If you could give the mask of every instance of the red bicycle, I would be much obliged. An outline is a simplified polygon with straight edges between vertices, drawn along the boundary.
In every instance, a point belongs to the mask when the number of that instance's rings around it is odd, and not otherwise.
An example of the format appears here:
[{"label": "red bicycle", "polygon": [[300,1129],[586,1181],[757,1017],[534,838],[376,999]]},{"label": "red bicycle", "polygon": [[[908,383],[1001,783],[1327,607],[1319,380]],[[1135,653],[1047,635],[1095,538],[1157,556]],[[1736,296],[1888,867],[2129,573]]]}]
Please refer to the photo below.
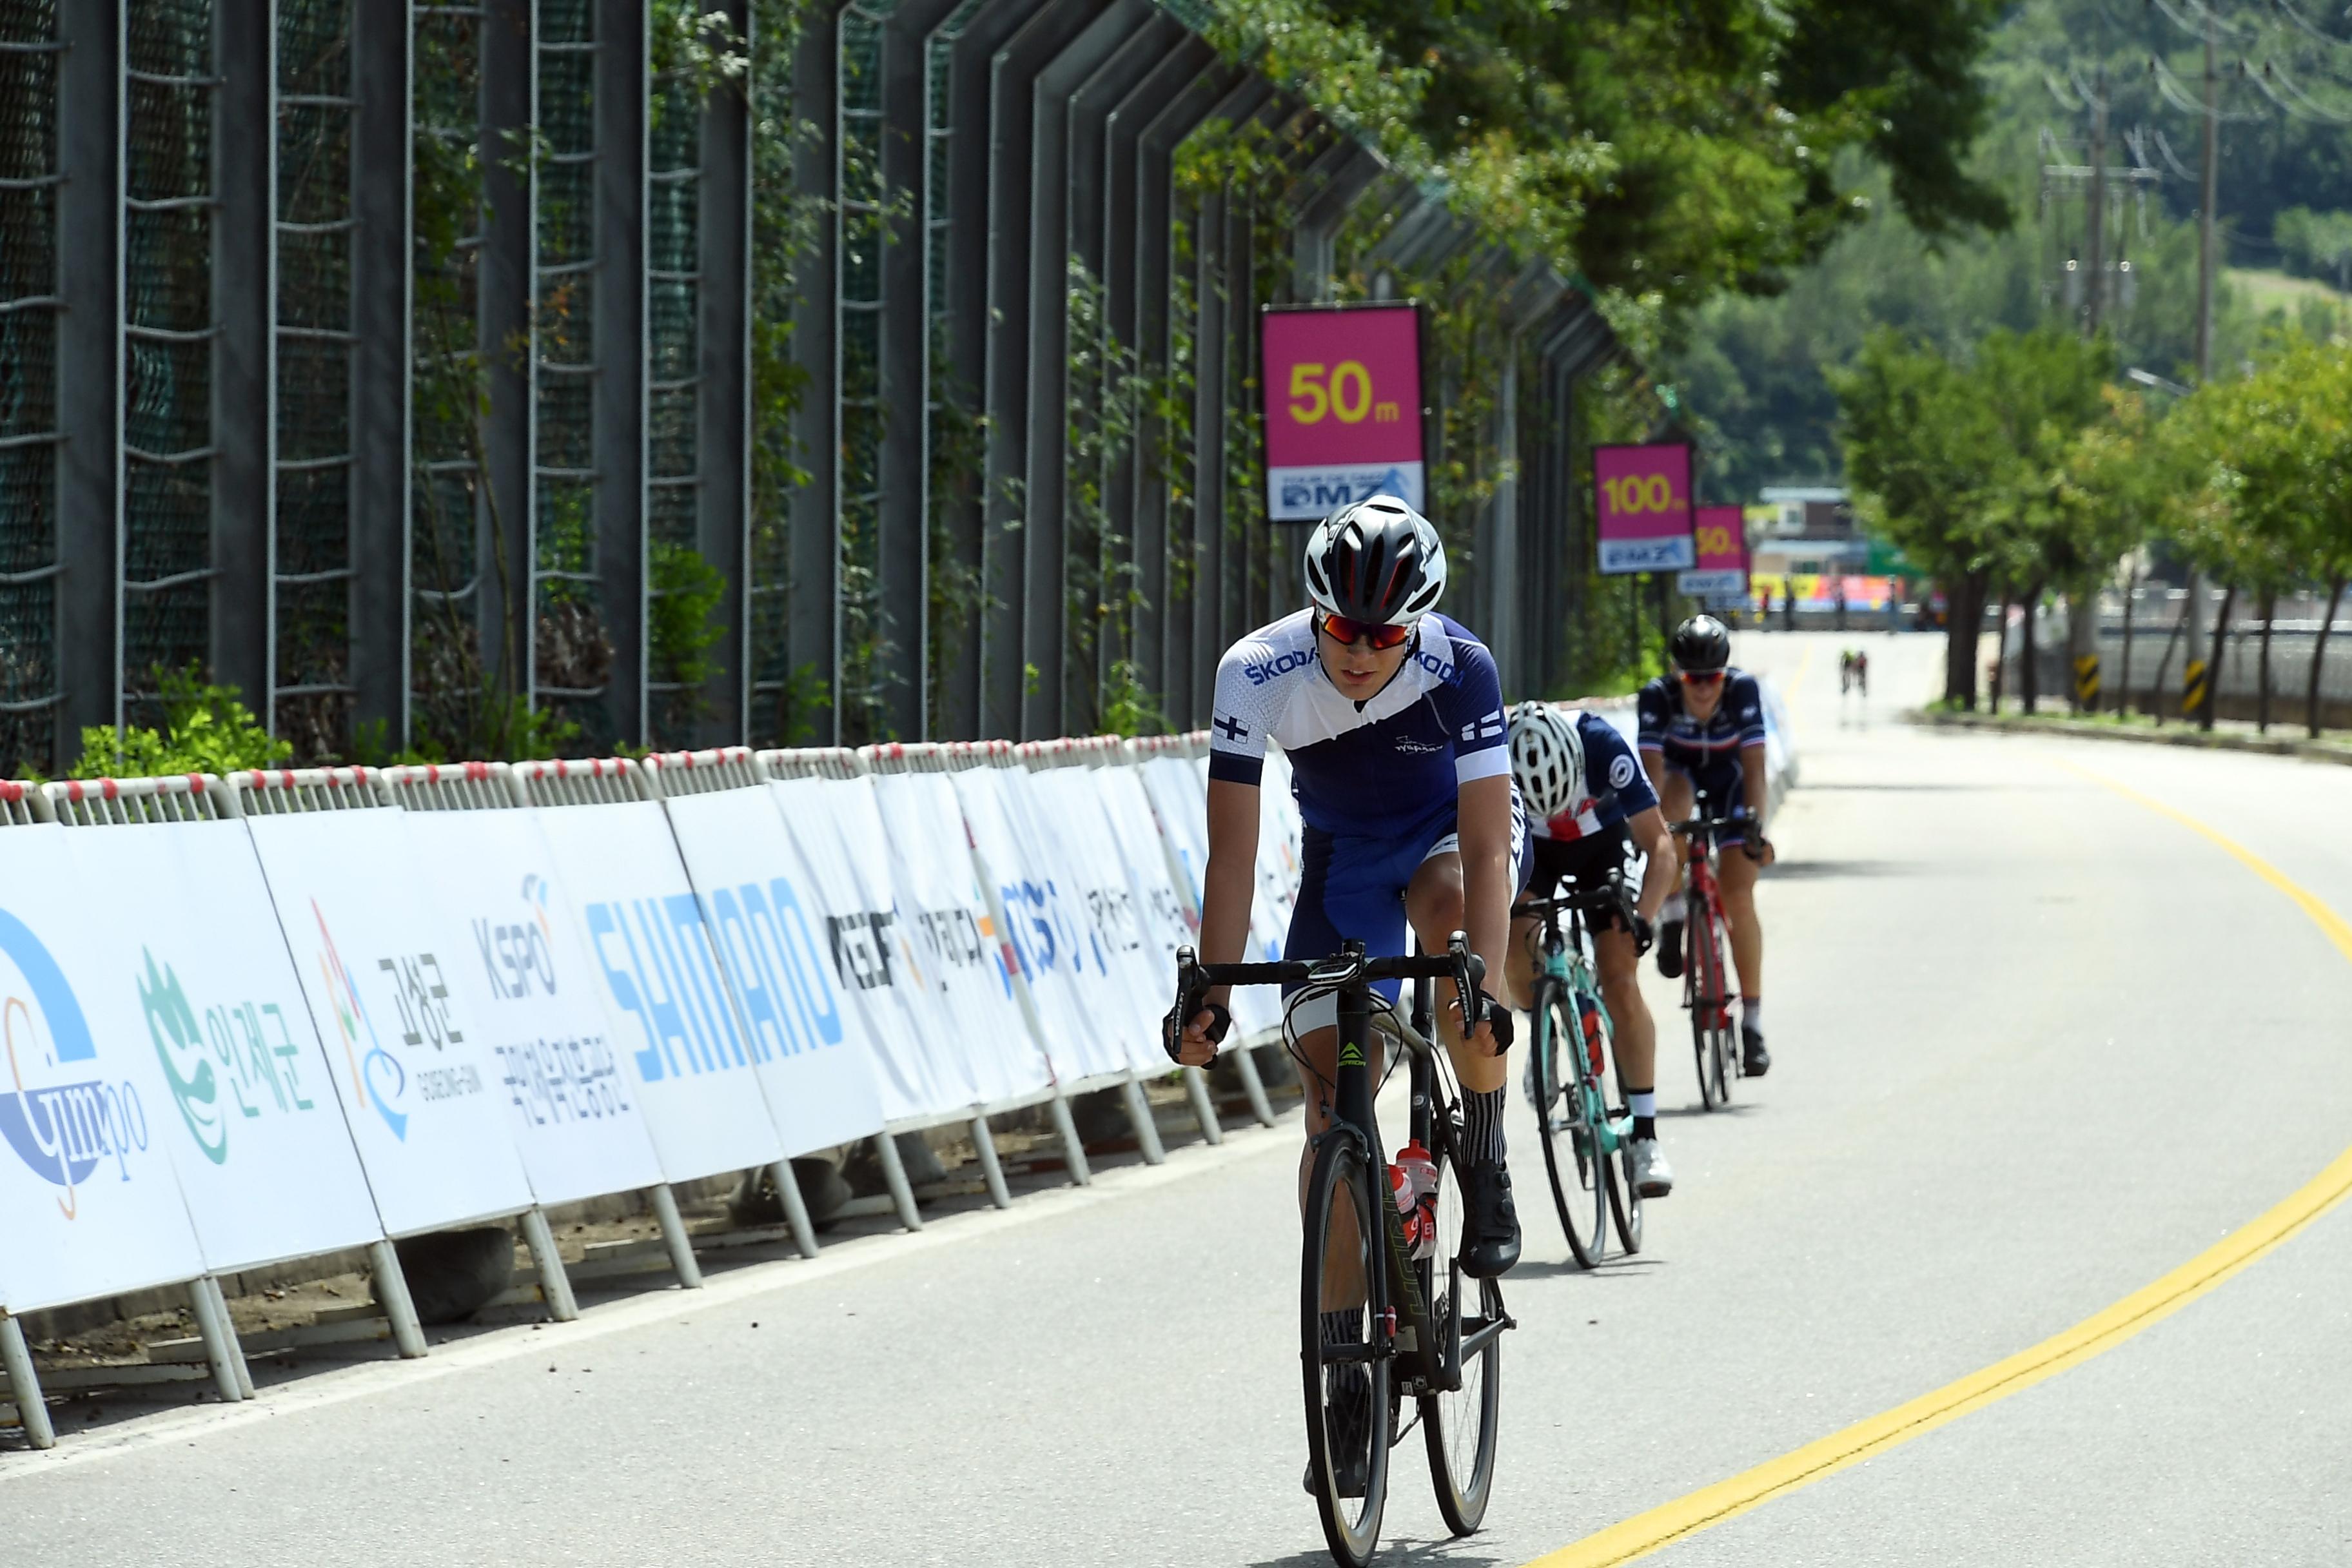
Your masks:
[{"label": "red bicycle", "polygon": [[1729,1102],[1732,1081],[1742,1075],[1741,1057],[1730,1011],[1735,992],[1726,958],[1727,929],[1718,878],[1720,838],[1728,831],[1753,829],[1745,818],[1704,816],[1673,826],[1674,834],[1689,841],[1695,853],[1688,855],[1683,1005],[1690,1015],[1696,1065],[1704,1108],[1710,1111]]}]

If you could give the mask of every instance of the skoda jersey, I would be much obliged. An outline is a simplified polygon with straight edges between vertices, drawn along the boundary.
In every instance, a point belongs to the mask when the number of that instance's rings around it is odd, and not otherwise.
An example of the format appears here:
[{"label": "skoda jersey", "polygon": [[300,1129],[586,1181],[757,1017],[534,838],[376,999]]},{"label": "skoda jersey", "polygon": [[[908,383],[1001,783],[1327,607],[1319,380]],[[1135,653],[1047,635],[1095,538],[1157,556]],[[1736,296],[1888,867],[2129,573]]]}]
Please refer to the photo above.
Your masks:
[{"label": "skoda jersey", "polygon": [[1638,743],[1642,752],[1660,752],[1670,768],[1693,776],[1723,776],[1721,769],[1738,770],[1741,747],[1764,744],[1766,737],[1761,697],[1754,677],[1736,668],[1727,671],[1722,696],[1712,715],[1702,722],[1685,710],[1680,679],[1671,673],[1646,683],[1637,694]]},{"label": "skoda jersey", "polygon": [[1332,686],[1316,652],[1311,611],[1302,610],[1244,637],[1227,651],[1219,666],[1211,731],[1210,777],[1255,785],[1259,782],[1267,742],[1280,744],[1290,761],[1301,816],[1307,827],[1339,837],[1385,839],[1408,836],[1455,805],[1461,783],[1509,773],[1506,721],[1496,665],[1487,647],[1457,623],[1435,614],[1423,616],[1397,677],[1360,707]]},{"label": "skoda jersey", "polygon": [[1538,838],[1570,842],[1604,832],[1657,805],[1657,797],[1627,741],[1614,726],[1595,714],[1579,711],[1574,718],[1583,742],[1587,788],[1598,790],[1573,807],[1547,820],[1530,820],[1530,832]]}]

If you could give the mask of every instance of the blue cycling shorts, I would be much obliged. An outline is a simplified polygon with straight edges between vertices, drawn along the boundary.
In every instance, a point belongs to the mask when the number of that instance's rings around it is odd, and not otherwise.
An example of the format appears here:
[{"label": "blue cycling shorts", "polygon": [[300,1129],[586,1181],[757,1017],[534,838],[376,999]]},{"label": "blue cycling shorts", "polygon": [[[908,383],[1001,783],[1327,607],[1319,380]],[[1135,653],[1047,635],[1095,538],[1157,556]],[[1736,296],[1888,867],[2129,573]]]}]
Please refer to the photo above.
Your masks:
[{"label": "blue cycling shorts", "polygon": [[[1346,937],[1361,941],[1371,958],[1404,956],[1409,934],[1403,895],[1422,863],[1439,854],[1458,852],[1457,811],[1450,801],[1408,833],[1377,838],[1338,836],[1309,827],[1305,830],[1300,889],[1285,942],[1285,959],[1321,959],[1336,953]],[[1515,869],[1514,896],[1527,887],[1533,872],[1533,842],[1527,832],[1524,807],[1514,788],[1511,846]],[[1293,1017],[1299,1033],[1337,1025],[1337,997],[1324,996],[1306,1003]],[[1399,994],[1399,982],[1388,981],[1374,987],[1392,1004]],[[1286,984],[1286,996],[1305,984]]]},{"label": "blue cycling shorts", "polygon": [[[1706,815],[1745,817],[1748,814],[1744,786],[1744,767],[1737,753],[1687,768],[1668,756],[1668,773],[1689,779],[1699,805]],[[1745,832],[1727,829],[1717,841],[1726,847],[1745,843]]]}]

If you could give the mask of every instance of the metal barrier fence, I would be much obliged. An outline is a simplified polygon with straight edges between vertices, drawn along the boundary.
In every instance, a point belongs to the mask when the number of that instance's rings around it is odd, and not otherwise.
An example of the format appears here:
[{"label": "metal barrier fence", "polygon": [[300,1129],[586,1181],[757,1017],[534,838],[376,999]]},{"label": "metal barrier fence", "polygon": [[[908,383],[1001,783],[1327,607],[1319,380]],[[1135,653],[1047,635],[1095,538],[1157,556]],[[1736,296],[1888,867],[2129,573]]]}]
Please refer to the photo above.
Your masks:
[{"label": "metal barrier fence", "polygon": [[[1569,419],[1580,381],[1620,351],[1589,299],[1544,263],[1519,264],[1349,136],[1207,44],[1198,0],[709,0],[706,43],[747,55],[740,78],[684,60],[662,0],[284,0],[259,9],[222,0],[0,0],[0,87],[15,127],[0,163],[0,766],[70,767],[83,728],[156,719],[156,671],[197,663],[309,758],[348,754],[366,726],[391,744],[448,732],[496,685],[580,725],[586,747],[782,740],[813,716],[818,738],[1046,736],[1100,724],[1115,693],[1137,688],[1180,723],[1204,721],[1218,653],[1243,631],[1293,607],[1297,531],[1243,525],[1258,509],[1229,479],[1253,427],[1258,306],[1331,298],[1344,234],[1362,278],[1432,279],[1501,309],[1490,437],[1506,475],[1493,500],[1455,528],[1459,613],[1486,634],[1512,690],[1553,684],[1588,552]],[[1107,365],[1160,379],[1188,412],[1168,430],[1139,405],[1124,445],[1086,426],[1120,390]],[[1244,185],[1197,192],[1175,178],[1182,158],[1226,132],[1270,149]],[[1133,583],[1116,616],[1071,619],[1091,574]],[[706,650],[671,634],[688,604],[727,634]],[[789,365],[753,331],[790,319]]]}]

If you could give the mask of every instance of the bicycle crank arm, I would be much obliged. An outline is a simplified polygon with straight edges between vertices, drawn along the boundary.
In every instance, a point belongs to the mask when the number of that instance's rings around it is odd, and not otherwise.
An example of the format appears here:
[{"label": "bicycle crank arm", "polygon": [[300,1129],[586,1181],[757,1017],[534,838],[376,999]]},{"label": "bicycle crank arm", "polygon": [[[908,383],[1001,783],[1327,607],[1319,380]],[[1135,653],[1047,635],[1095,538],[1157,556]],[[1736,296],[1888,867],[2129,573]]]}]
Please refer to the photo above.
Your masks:
[{"label": "bicycle crank arm", "polygon": [[1502,1333],[1517,1326],[1517,1321],[1507,1314],[1498,1319],[1481,1321],[1474,1331],[1466,1324],[1462,1342],[1460,1364],[1468,1364]]}]

